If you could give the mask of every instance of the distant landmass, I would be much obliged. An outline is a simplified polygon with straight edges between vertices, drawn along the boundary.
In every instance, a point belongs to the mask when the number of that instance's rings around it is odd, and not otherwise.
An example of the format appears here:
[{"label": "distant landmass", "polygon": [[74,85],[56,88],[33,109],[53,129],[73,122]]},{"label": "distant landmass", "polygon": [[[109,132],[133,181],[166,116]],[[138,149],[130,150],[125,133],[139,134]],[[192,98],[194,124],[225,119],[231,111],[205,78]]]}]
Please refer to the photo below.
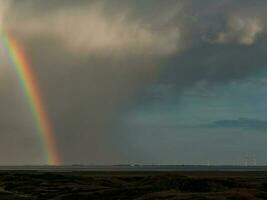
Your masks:
[{"label": "distant landmass", "polygon": [[214,166],[202,165],[141,165],[137,164],[127,165],[82,165],[77,164],[75,165],[52,166],[46,165],[35,165],[13,166],[0,166],[0,171],[11,170],[19,170],[28,171],[26,170],[35,171],[164,171],[201,171],[267,171],[267,166],[249,166],[227,165],[218,165]]}]

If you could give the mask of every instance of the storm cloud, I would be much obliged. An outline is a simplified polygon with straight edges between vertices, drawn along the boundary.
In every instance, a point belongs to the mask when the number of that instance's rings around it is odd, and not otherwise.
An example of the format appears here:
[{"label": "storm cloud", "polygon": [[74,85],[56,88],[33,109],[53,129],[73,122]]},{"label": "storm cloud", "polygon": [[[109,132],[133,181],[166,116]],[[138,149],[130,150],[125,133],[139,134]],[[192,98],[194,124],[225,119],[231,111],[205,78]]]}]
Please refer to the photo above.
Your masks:
[{"label": "storm cloud", "polygon": [[[72,1],[52,0],[48,2],[39,0],[1,0],[0,5],[0,25],[2,29],[11,33],[22,44],[35,72],[47,103],[47,109],[55,129],[56,135],[64,163],[117,163],[121,162],[120,152],[124,151],[118,144],[122,133],[118,135],[121,120],[127,110],[145,104],[150,104],[154,97],[144,93],[144,89],[151,84],[157,84],[169,88],[169,94],[179,95],[185,93],[190,93],[190,89],[203,83],[208,87],[229,82],[235,80],[243,79],[266,66],[267,61],[266,16],[263,8],[267,6],[266,2],[259,0],[255,1],[241,0],[234,1],[224,0],[220,1],[208,0],[199,1],[195,0],[172,0],[167,3],[158,0],[152,1],[126,0],[104,1]],[[1,107],[0,121],[2,142],[14,146],[14,157],[3,159],[2,163],[43,163],[38,146],[38,139],[34,135],[34,125],[27,125],[32,123],[31,116],[27,109],[27,105],[19,88],[9,63],[6,61],[1,63],[0,89]],[[17,161],[16,154],[22,154],[23,161]],[[20,145],[16,146],[14,141],[9,138],[18,138]],[[1,53],[1,60],[7,60],[5,54]],[[27,142],[29,149],[21,151]],[[10,131],[14,136],[6,138]]]}]

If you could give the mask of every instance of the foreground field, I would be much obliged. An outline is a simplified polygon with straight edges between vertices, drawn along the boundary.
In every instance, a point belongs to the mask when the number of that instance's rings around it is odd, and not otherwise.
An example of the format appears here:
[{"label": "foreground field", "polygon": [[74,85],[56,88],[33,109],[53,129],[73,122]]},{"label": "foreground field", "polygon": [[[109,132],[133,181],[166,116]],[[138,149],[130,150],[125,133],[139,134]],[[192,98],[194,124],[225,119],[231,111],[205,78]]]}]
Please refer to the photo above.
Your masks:
[{"label": "foreground field", "polygon": [[0,174],[0,200],[11,199],[31,199],[46,200],[50,199],[59,200],[70,200],[74,199],[81,200],[85,199],[100,200],[104,199],[113,200],[121,200],[125,199],[130,200],[159,200],[164,199],[173,200],[177,199],[206,200],[236,200],[267,199],[267,172],[169,172],[76,172],[48,172],[26,171],[2,171]]}]

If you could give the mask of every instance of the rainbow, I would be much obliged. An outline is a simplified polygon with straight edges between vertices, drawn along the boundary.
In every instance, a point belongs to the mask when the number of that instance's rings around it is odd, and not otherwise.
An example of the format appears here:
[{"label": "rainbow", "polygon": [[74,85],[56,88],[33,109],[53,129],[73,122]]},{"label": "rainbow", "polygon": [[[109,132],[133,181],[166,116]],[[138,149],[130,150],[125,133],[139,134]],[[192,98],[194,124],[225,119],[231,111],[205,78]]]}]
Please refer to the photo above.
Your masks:
[{"label": "rainbow", "polygon": [[21,46],[15,39],[11,34],[3,32],[0,33],[0,38],[2,45],[4,48],[10,61],[14,67],[16,74],[26,98],[30,108],[32,114],[35,121],[36,130],[40,139],[42,143],[43,153],[45,157],[47,164],[52,165],[60,165],[61,161],[57,147],[55,138],[52,127],[48,118],[42,96],[39,88],[38,83],[35,78],[34,74],[30,66],[27,58]]}]

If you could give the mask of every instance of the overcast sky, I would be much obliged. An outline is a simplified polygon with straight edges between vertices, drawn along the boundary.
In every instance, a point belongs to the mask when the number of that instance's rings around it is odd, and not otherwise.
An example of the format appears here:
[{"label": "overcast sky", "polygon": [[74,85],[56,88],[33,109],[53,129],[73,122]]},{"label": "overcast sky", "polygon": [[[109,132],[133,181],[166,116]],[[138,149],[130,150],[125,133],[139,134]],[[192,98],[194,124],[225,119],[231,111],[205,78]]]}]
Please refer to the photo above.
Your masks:
[{"label": "overcast sky", "polygon": [[[74,0],[0,0],[0,30],[9,31],[22,44],[33,69],[36,73],[47,107],[48,114],[53,125],[62,159],[64,164],[116,164],[120,163],[161,164],[204,164],[208,161],[215,164],[243,164],[246,156],[255,157],[259,164],[267,164],[266,152],[267,130],[267,2],[263,0],[145,0]],[[39,139],[36,134],[34,122],[22,91],[3,49],[0,50],[0,164],[45,164]]]}]

